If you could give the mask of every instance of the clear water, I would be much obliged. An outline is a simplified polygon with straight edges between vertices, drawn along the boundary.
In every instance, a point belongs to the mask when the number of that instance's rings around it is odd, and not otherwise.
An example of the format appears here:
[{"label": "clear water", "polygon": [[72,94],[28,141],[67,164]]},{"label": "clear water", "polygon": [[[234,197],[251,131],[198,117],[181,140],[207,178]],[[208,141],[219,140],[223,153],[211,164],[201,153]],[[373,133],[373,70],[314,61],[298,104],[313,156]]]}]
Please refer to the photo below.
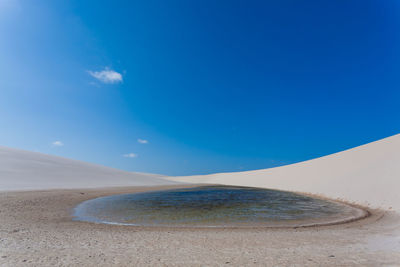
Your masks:
[{"label": "clear water", "polygon": [[293,222],[300,223],[305,221],[343,217],[347,216],[352,213],[354,208],[343,204],[310,197],[294,193],[281,191],[246,187],[222,186],[203,186],[201,187],[167,190],[102,197],[86,201],[76,207],[74,215],[77,220],[101,223],[146,226],[198,226],[202,227],[225,226],[242,226],[271,225],[286,222]]}]

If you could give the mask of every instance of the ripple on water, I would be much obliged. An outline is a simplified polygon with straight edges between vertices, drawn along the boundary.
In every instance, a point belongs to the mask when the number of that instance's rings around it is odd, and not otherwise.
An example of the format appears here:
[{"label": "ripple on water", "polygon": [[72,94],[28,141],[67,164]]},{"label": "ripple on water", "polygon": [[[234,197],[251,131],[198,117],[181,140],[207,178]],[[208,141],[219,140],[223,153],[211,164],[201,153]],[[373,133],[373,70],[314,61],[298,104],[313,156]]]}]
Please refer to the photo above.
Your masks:
[{"label": "ripple on water", "polygon": [[230,186],[203,186],[197,187],[108,196],[85,201],[77,206],[74,211],[75,220],[112,224],[144,226],[216,227],[290,226],[294,225],[321,224],[349,219],[361,215],[363,211],[341,203],[329,201],[284,191],[255,188]]}]

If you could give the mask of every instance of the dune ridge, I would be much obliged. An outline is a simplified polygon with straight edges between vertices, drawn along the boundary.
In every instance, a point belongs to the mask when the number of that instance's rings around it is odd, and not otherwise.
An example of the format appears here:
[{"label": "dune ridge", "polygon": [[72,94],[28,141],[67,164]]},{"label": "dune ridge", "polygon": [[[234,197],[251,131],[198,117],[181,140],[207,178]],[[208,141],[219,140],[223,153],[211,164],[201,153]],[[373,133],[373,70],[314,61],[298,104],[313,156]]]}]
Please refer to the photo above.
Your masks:
[{"label": "dune ridge", "polygon": [[127,172],[103,166],[55,156],[34,152],[26,151],[10,148],[0,146],[0,191],[38,190],[51,189],[95,188],[104,187],[133,186],[146,186],[175,184],[176,182],[161,179],[162,176],[157,175]]},{"label": "dune ridge", "polygon": [[259,187],[308,193],[347,201],[376,208],[392,209],[400,212],[400,195],[397,190],[400,186],[400,133],[393,136],[330,155],[298,163],[274,168],[251,171],[175,177],[171,177],[154,174],[138,173],[131,173],[111,168],[56,156],[4,147],[0,146],[0,191],[88,188],[128,186],[141,186],[164,185],[177,183],[216,184]]},{"label": "dune ridge", "polygon": [[176,177],[166,178],[175,181],[191,183],[204,183],[258,187],[309,193],[347,201],[376,208],[391,209],[400,212],[400,133],[393,136],[347,150],[326,156],[294,164],[267,169],[239,172]]}]

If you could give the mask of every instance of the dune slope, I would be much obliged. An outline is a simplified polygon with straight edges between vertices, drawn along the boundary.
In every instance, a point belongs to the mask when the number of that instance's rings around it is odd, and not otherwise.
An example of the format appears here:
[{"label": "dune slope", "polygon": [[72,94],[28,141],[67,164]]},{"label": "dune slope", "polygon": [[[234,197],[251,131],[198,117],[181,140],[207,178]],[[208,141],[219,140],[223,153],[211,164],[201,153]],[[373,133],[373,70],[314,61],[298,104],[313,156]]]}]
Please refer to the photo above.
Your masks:
[{"label": "dune slope", "polygon": [[119,186],[142,186],[171,184],[175,182],[162,179],[158,175],[154,175],[137,173],[132,173],[97,165],[50,155],[33,152],[19,150],[0,146],[0,191],[13,190],[30,190],[72,188],[89,188]]},{"label": "dune slope", "polygon": [[332,198],[337,198],[377,208],[393,209],[400,212],[400,135],[396,135],[381,140],[327,156],[290,165],[267,169],[232,173],[222,173],[207,175],[177,177],[169,178],[175,181],[198,183],[212,183],[232,185],[261,187],[266,188],[303,192],[322,195]]}]

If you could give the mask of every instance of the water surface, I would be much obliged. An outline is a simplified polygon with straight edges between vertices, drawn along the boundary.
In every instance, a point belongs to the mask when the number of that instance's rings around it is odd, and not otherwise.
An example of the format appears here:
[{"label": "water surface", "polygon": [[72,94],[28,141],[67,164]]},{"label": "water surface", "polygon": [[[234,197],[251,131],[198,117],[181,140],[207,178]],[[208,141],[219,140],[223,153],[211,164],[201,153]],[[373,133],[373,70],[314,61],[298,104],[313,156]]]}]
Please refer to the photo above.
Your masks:
[{"label": "water surface", "polygon": [[77,220],[101,223],[144,226],[193,226],[198,227],[283,225],[302,224],[324,221],[324,222],[347,218],[354,215],[358,209],[339,203],[310,197],[289,192],[256,188],[229,186],[202,186],[201,187],[165,190],[140,193],[117,195],[102,197],[86,201],[76,207],[74,215]]}]

